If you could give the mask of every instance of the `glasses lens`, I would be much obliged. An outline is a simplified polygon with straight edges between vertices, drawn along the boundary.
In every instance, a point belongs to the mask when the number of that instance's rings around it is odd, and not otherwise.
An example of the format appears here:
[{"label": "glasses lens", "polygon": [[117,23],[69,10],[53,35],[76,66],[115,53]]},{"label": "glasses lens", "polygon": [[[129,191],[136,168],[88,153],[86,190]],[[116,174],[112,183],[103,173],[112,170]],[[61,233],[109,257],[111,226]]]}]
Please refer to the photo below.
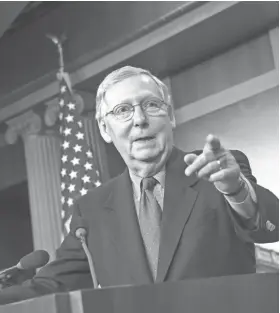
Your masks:
[{"label": "glasses lens", "polygon": [[146,100],[148,101],[143,102],[142,106],[143,110],[145,110],[148,114],[153,115],[153,114],[157,114],[163,110],[166,111],[167,109],[167,105],[162,101],[158,99],[152,99],[150,100]]},{"label": "glasses lens", "polygon": [[113,113],[116,118],[120,120],[125,120],[130,118],[133,114],[133,107],[129,104],[119,104],[121,105],[117,105],[113,110]]}]

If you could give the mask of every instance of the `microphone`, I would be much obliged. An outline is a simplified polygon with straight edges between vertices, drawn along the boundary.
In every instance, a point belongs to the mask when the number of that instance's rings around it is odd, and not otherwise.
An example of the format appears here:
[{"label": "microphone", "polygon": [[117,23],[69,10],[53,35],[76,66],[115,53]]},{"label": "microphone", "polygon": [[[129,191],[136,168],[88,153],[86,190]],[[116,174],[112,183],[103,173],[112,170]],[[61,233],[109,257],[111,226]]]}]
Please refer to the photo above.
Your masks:
[{"label": "microphone", "polygon": [[74,234],[77,239],[79,239],[86,255],[89,264],[91,276],[92,278],[94,290],[98,288],[98,284],[94,267],[92,258],[89,250],[86,243],[87,229],[85,225],[85,222],[81,217],[76,219],[75,221]]},{"label": "microphone", "polygon": [[19,263],[16,265],[6,269],[0,271],[0,281],[5,281],[9,279],[13,276],[20,271],[29,270],[35,269],[43,266],[48,263],[49,259],[49,253],[43,250],[37,250],[33,252],[32,252],[20,259]]}]

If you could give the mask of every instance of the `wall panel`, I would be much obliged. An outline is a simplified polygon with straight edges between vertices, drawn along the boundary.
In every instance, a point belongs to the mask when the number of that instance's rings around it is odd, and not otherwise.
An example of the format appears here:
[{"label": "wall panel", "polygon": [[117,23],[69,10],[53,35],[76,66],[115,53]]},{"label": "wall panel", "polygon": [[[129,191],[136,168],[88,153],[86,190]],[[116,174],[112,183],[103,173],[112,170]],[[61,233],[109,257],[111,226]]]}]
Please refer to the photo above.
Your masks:
[{"label": "wall panel", "polygon": [[175,145],[185,151],[189,151],[202,148],[204,144],[207,134],[212,133],[218,135],[221,139],[223,144],[230,149],[237,149],[243,151],[249,158],[253,172],[257,178],[259,183],[273,192],[279,197],[280,195],[279,170],[279,119],[278,88],[275,88],[248,99],[187,122],[178,126],[175,131]]},{"label": "wall panel", "polygon": [[268,34],[266,34],[252,41],[248,42],[229,51],[206,61],[192,68],[184,70],[176,75],[171,77],[171,84],[174,103],[176,108],[182,107],[188,104],[204,98],[210,95],[214,94],[255,77],[259,76],[273,69],[274,69],[274,64],[272,52]]}]

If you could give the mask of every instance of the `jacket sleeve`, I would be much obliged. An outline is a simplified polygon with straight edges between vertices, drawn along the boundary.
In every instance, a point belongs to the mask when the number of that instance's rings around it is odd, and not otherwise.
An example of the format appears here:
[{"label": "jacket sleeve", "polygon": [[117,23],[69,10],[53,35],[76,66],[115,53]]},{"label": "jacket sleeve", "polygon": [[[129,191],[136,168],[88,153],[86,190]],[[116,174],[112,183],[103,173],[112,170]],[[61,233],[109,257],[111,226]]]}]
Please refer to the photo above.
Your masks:
[{"label": "jacket sleeve", "polygon": [[251,228],[245,227],[247,226],[243,219],[227,204],[227,209],[230,216],[234,224],[235,229],[238,235],[244,240],[248,242],[263,243],[277,242],[279,239],[279,201],[277,197],[271,192],[263,187],[257,184],[257,180],[253,175],[250,166],[249,161],[245,154],[237,150],[233,150],[232,153],[239,165],[242,172],[246,178],[250,181],[251,185],[254,189],[257,199],[256,200],[257,211],[259,215],[258,222],[258,226]]},{"label": "jacket sleeve", "polygon": [[[279,239],[279,200],[272,192],[257,184],[257,180],[252,173],[249,161],[246,155],[242,152],[238,150],[229,150],[235,158],[240,167],[240,169],[243,174],[250,182],[255,191],[257,199],[256,205],[259,216],[258,225],[253,228],[247,228],[248,224],[234,211],[226,200],[225,201],[227,210],[230,217],[234,224],[235,230],[238,236],[243,240],[248,242],[263,243],[277,242]],[[198,155],[202,154],[202,150],[196,150],[191,153]]]},{"label": "jacket sleeve", "polygon": [[70,231],[57,251],[56,259],[45,266],[40,270],[34,278],[23,283],[23,284],[6,288],[0,291],[0,305],[32,298],[43,295],[57,292],[61,292],[84,288],[90,288],[92,285],[88,261],[79,241],[75,238],[73,229],[76,221],[80,215],[78,204],[76,204],[74,210],[70,227]]}]

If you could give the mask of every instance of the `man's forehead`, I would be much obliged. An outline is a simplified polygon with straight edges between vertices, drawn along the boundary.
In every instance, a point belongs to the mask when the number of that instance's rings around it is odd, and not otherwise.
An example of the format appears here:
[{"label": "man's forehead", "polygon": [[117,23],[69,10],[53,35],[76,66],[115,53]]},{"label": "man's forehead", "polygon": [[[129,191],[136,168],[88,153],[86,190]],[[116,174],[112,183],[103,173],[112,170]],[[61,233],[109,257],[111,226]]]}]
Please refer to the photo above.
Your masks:
[{"label": "man's forehead", "polygon": [[139,97],[139,98],[151,95],[162,97],[158,86],[152,78],[144,74],[140,74],[142,75],[133,76],[116,83],[107,90],[105,97],[107,103],[110,102],[118,103],[120,102],[132,100],[135,98]]}]

